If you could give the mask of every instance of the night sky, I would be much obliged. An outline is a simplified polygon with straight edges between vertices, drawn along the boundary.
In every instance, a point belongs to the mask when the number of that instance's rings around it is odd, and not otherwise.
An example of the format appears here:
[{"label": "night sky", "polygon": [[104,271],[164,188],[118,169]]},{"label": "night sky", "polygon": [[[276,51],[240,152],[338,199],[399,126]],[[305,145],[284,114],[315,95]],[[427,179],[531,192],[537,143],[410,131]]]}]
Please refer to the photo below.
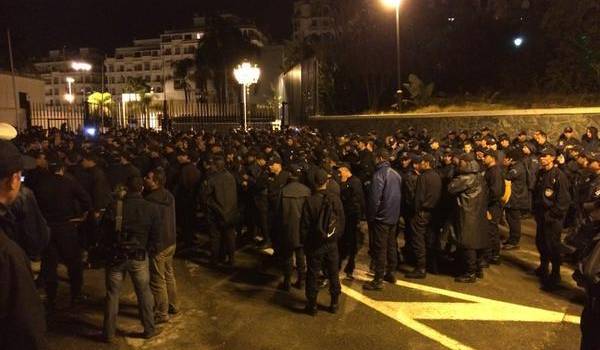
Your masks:
[{"label": "night sky", "polygon": [[0,0],[0,28],[2,32],[0,43],[2,52],[6,50],[5,27],[11,27],[13,44],[20,55],[42,55],[49,49],[66,47],[97,47],[110,52],[116,47],[129,45],[132,39],[155,37],[164,30],[191,26],[193,13],[204,14],[215,11],[235,13],[244,18],[253,19],[264,32],[277,42],[291,36],[291,20],[293,0],[94,0]]}]

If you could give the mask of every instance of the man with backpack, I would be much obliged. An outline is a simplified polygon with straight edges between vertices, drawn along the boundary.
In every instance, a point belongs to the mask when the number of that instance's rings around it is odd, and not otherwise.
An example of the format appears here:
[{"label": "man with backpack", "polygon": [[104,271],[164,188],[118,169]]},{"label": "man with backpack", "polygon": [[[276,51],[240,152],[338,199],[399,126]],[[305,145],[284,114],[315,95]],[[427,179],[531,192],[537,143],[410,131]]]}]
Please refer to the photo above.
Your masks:
[{"label": "man with backpack", "polygon": [[396,228],[400,215],[400,210],[402,183],[402,178],[396,171],[391,168],[389,152],[384,148],[378,148],[375,153],[375,158],[377,163],[376,170],[373,176],[369,193],[367,207],[367,220],[369,224],[371,255],[374,261],[375,278],[362,287],[367,290],[383,290],[383,279],[391,283],[395,283],[396,279],[393,272],[397,266],[397,251]]},{"label": "man with backpack", "polygon": [[314,175],[316,188],[315,193],[307,199],[303,207],[300,228],[300,232],[307,259],[306,295],[307,303],[305,310],[308,314],[313,316],[317,314],[317,299],[318,291],[317,280],[320,270],[325,267],[329,281],[331,299],[330,312],[336,313],[338,308],[341,286],[339,278],[339,254],[337,241],[339,236],[343,231],[345,221],[343,207],[340,198],[327,192],[328,175],[320,168]]}]

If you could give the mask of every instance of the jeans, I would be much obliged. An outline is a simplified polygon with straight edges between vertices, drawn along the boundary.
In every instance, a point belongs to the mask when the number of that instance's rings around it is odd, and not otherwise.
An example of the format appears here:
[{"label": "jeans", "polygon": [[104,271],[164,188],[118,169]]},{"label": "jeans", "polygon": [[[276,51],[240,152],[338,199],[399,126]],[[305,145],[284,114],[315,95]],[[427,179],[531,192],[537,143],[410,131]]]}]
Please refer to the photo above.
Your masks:
[{"label": "jeans", "polygon": [[116,320],[119,310],[119,298],[122,285],[127,273],[130,274],[134,287],[138,303],[139,316],[143,326],[145,334],[152,334],[155,330],[155,326],[153,309],[154,305],[154,299],[149,285],[150,277],[148,256],[142,261],[128,260],[116,266],[111,266],[106,268],[106,291],[104,317],[104,336],[107,338],[114,338],[116,331]]},{"label": "jeans", "polygon": [[374,280],[382,280],[386,272],[390,273],[396,269],[397,265],[397,252],[396,229],[396,225],[390,225],[379,222],[370,222],[369,226],[371,241],[371,255],[374,261],[375,276]]},{"label": "jeans", "polygon": [[168,314],[169,306],[177,307],[177,300],[176,283],[173,265],[173,258],[176,248],[174,244],[151,258],[150,267],[150,285],[155,302],[155,308],[154,312],[157,317],[162,318],[167,318]]}]

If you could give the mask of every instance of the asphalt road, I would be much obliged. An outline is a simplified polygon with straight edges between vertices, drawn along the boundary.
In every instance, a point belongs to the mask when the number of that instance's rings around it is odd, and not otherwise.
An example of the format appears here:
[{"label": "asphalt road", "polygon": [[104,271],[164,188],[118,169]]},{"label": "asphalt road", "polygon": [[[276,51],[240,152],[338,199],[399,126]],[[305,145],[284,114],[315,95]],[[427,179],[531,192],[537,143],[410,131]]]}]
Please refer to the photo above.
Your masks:
[{"label": "asphalt road", "polygon": [[578,322],[582,307],[583,294],[570,279],[571,269],[564,268],[562,288],[552,292],[542,291],[532,271],[538,264],[532,236],[534,224],[526,221],[522,250],[503,253],[503,264],[486,270],[484,279],[475,284],[464,285],[455,283],[450,275],[429,276],[424,280],[414,282],[399,277],[397,285],[386,284],[383,292],[363,292],[362,281],[368,279],[366,249],[362,249],[356,281],[343,281],[340,311],[333,316],[323,308],[330,303],[326,289],[319,294],[319,303],[323,306],[316,318],[303,314],[304,292],[297,289],[288,294],[277,290],[279,271],[268,264],[269,258],[250,246],[242,249],[237,260],[238,266],[232,270],[214,270],[207,267],[202,252],[176,260],[176,269],[181,312],[162,327],[164,332],[156,338],[147,341],[136,337],[142,329],[137,317],[135,297],[129,280],[122,296],[121,311],[118,321],[120,335],[116,344],[104,344],[98,340],[101,331],[104,278],[102,271],[86,271],[84,290],[92,296],[88,304],[72,308],[68,306],[68,285],[61,284],[59,310],[49,321],[51,349],[61,350],[106,349],[326,349],[337,350],[360,349],[515,349],[575,350],[579,348],[580,336]]}]

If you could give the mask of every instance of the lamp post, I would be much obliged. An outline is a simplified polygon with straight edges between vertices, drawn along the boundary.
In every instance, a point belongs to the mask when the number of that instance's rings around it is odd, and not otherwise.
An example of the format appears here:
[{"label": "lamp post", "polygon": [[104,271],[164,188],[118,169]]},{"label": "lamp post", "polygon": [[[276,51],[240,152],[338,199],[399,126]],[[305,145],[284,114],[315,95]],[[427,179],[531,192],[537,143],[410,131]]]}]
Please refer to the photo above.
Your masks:
[{"label": "lamp post", "polygon": [[85,72],[91,71],[92,65],[88,63],[80,61],[72,61],[71,64],[71,68],[76,71],[81,73],[82,91],[82,99],[83,115],[84,125],[89,122],[89,111],[86,99],[85,92],[84,78]]},{"label": "lamp post", "polygon": [[234,75],[239,84],[241,84],[243,89],[243,123],[244,131],[247,131],[247,101],[248,87],[252,85],[257,83],[260,77],[261,72],[257,65],[253,65],[248,62],[244,62],[236,67],[234,70]]},{"label": "lamp post", "polygon": [[398,110],[401,111],[402,107],[402,86],[401,63],[401,58],[400,53],[401,49],[400,44],[400,7],[403,0],[381,0],[383,4],[387,7],[395,9],[396,13],[396,34],[397,56],[397,92],[396,92],[398,100]]},{"label": "lamp post", "polygon": [[70,104],[72,104],[73,103],[75,98],[73,94],[72,93],[72,85],[75,81],[75,79],[71,77],[67,77],[66,80],[66,81],[68,85],[68,93],[64,95],[64,99]]}]

